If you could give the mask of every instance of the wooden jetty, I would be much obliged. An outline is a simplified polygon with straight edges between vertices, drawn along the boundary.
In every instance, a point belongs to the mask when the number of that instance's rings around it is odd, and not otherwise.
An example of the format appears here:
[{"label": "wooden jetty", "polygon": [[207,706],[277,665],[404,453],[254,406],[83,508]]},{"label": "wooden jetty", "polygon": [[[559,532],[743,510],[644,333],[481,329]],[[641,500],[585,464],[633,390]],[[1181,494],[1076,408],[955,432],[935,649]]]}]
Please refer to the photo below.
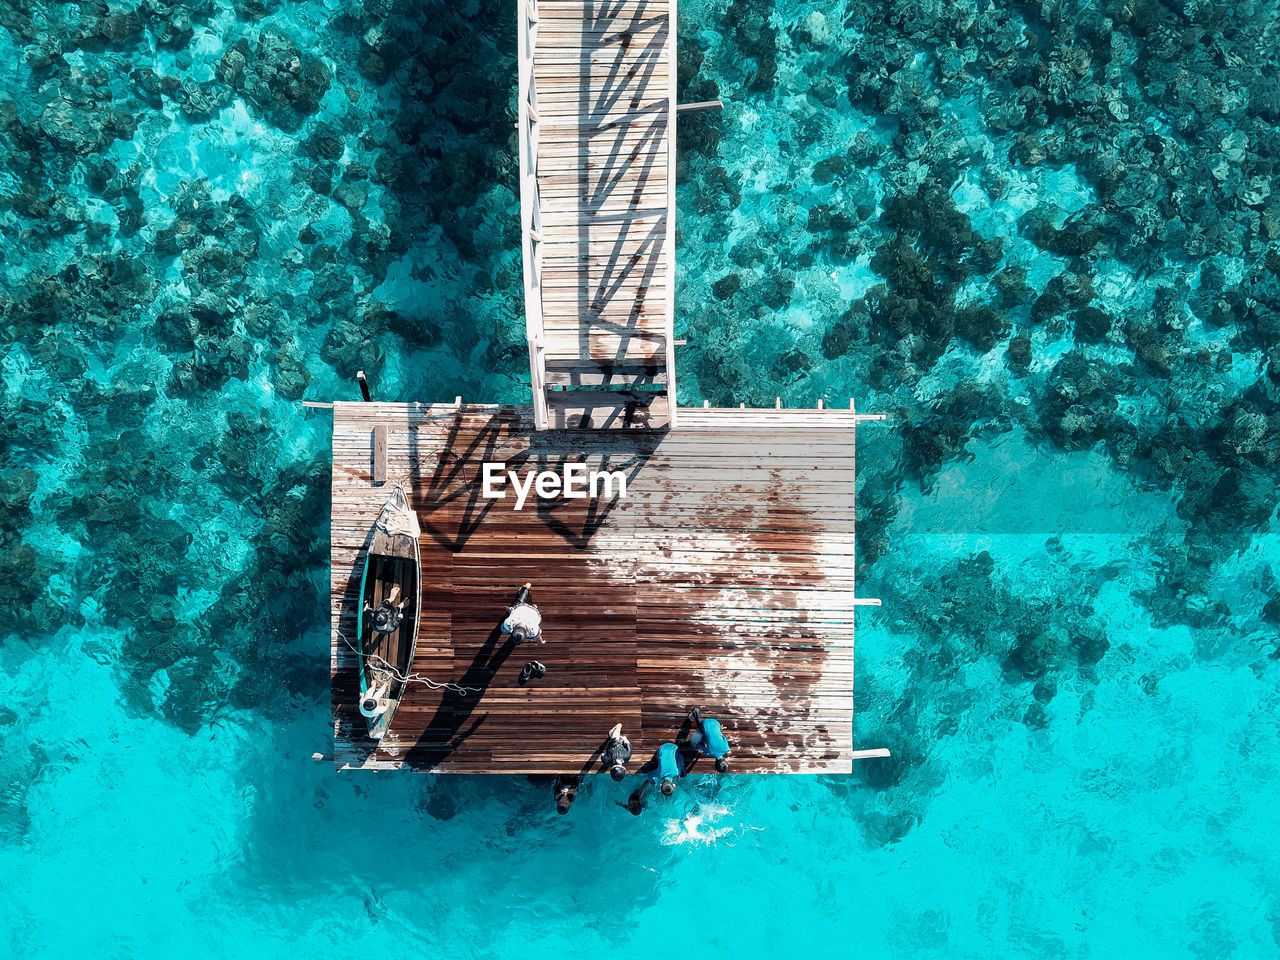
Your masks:
[{"label": "wooden jetty", "polygon": [[524,286],[535,423],[540,428],[663,428],[676,425],[675,386],[673,377],[675,121],[676,111],[675,0],[519,0],[519,135]]},{"label": "wooden jetty", "polygon": [[[675,0],[519,0],[519,131],[522,243],[533,406],[391,403],[366,402],[323,404],[333,410],[331,654],[334,760],[339,767],[489,773],[571,773],[596,771],[606,732],[620,721],[635,750],[634,770],[662,743],[682,736],[692,706],[721,720],[732,747],[733,772],[846,772],[860,755],[853,745],[854,610],[854,576],[856,427],[869,417],[841,410],[677,408],[674,369]],[[360,571],[374,520],[394,483],[403,483],[422,529],[421,626],[408,689],[384,739],[370,740],[359,712],[355,635]],[[497,499],[486,470],[565,477],[579,470],[609,475],[609,483],[572,498],[552,480],[519,509],[513,494]],[[544,644],[510,648],[498,630],[507,605],[527,580],[543,613]],[[521,665],[535,657],[549,668],[545,677],[520,685]]]},{"label": "wooden jetty", "polygon": [[[537,431],[531,407],[356,403],[334,404],[332,504],[332,688],[336,764],[348,767],[405,767],[445,772],[560,773],[589,769],[609,727],[621,721],[640,761],[680,732],[683,718],[693,706],[721,719],[733,745],[734,772],[846,772],[853,760],[854,576],[854,487],[857,414],[850,411],[683,409],[680,430],[663,433]],[[357,708],[358,683],[352,647],[362,556],[375,518],[394,482],[405,483],[422,526],[422,622],[413,670],[419,676],[481,690],[477,696],[412,683],[384,740],[370,741]],[[563,471],[566,464],[622,473],[627,482],[582,499],[531,499],[518,511],[513,497],[484,498],[484,463],[518,471]],[[515,592],[527,580],[544,617],[545,644],[508,649],[497,629]],[[546,677],[522,687],[517,681],[522,664],[536,658],[549,668]],[[386,483],[373,482],[379,454],[386,456]]]}]

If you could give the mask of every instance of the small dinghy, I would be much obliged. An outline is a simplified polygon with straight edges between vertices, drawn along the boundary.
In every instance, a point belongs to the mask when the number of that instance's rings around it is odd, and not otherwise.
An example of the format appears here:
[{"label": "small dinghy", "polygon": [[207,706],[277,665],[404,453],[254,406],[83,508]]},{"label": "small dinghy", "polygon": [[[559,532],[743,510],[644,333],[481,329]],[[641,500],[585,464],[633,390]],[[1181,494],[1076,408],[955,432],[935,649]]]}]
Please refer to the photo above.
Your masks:
[{"label": "small dinghy", "polygon": [[420,532],[417,516],[410,506],[402,486],[397,485],[376,520],[361,582],[361,603],[358,623],[361,698],[360,711],[368,723],[370,737],[378,741],[385,735],[406,687],[406,678],[411,672],[419,625],[421,564],[418,540]]}]

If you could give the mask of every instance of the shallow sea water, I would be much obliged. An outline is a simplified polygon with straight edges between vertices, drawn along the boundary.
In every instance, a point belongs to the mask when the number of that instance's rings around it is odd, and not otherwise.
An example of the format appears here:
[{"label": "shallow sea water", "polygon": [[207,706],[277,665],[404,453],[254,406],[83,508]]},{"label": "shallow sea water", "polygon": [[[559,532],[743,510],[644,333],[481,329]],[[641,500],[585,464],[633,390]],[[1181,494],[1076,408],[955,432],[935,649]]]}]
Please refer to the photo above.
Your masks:
[{"label": "shallow sea water", "polygon": [[679,372],[683,403],[858,404],[891,417],[859,432],[860,594],[885,601],[859,619],[855,743],[894,750],[846,777],[697,777],[635,820],[611,783],[591,783],[566,818],[526,779],[339,775],[307,758],[327,748],[327,424],[296,401],[355,397],[354,370],[368,370],[379,398],[523,402],[527,396],[514,179],[514,4],[146,2],[133,17],[129,4],[0,4],[0,320],[0,501],[0,956],[138,958],[392,954],[473,957],[651,954],[943,957],[1271,957],[1280,953],[1280,753],[1276,505],[1280,205],[1270,196],[1280,111],[1273,92],[1275,5],[1062,5],[681,3],[682,99],[724,99],[724,113],[681,120]]}]

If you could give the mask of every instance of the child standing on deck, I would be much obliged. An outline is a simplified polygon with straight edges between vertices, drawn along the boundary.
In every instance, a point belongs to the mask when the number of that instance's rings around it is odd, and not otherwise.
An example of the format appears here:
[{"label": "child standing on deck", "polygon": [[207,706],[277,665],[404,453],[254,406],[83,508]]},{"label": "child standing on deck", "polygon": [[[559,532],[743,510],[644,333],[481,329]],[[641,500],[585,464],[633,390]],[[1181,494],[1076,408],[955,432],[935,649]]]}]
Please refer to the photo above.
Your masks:
[{"label": "child standing on deck", "polygon": [[529,641],[535,641],[540,644],[546,643],[541,634],[541,614],[536,606],[529,602],[531,583],[525,583],[520,590],[514,603],[507,608],[507,615],[501,626],[502,634],[510,636],[516,645]]}]

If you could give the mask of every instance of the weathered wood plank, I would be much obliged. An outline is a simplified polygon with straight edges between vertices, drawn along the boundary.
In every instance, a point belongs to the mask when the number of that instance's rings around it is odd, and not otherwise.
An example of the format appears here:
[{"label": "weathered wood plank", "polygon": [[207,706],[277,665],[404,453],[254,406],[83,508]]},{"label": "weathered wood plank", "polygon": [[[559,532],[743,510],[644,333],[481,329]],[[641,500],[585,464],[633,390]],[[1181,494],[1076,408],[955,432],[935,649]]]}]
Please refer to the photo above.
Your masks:
[{"label": "weathered wood plank", "polygon": [[387,479],[387,449],[388,425],[384,423],[376,424],[373,430],[372,469],[374,483],[384,483]]}]

